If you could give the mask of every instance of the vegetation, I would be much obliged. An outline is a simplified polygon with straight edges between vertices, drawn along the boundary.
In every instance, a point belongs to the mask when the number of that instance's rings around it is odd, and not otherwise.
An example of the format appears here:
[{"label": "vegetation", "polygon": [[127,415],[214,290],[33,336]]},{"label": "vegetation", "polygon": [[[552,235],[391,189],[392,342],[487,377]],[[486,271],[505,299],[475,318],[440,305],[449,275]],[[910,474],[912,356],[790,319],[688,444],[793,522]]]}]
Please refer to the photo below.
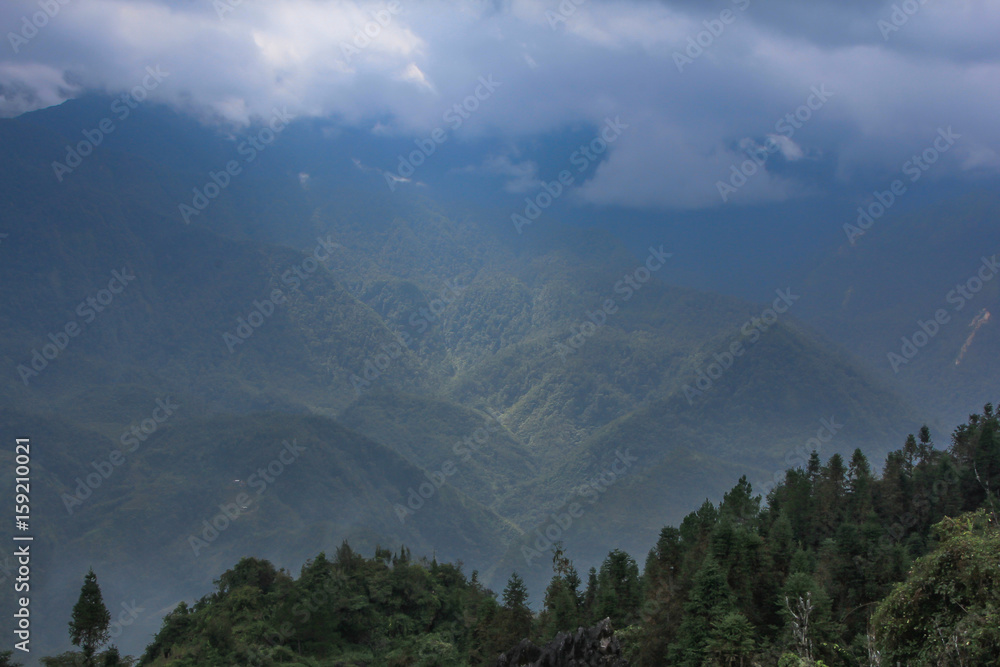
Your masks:
[{"label": "vegetation", "polygon": [[[860,449],[846,462],[836,453],[824,464],[814,452],[805,467],[788,470],[784,480],[763,500],[743,477],[718,505],[706,502],[676,527],[664,527],[641,572],[631,555],[616,549],[583,581],[560,543],[552,548],[553,575],[537,615],[528,608],[528,588],[516,572],[509,579],[500,600],[479,582],[477,571],[467,578],[458,564],[412,559],[407,548],[395,553],[377,546],[373,558],[364,558],[344,542],[331,561],[323,554],[304,564],[298,580],[264,560],[245,558],[216,581],[216,591],[189,606],[182,601],[168,617],[140,660],[141,665],[451,665],[488,665],[523,638],[543,643],[561,632],[610,617],[632,664],[692,667],[775,665],[779,667],[905,665],[980,665],[1000,653],[1000,498],[1000,418],[990,404],[955,431],[948,451],[935,448],[926,427],[888,456],[882,475],[876,475]],[[86,661],[106,638],[106,615],[93,572],[88,574],[70,627]],[[49,665],[90,663],[48,661]]]},{"label": "vegetation", "polygon": [[457,565],[412,560],[406,548],[396,553],[377,547],[373,558],[364,558],[344,543],[330,561],[323,553],[305,564],[297,581],[265,561],[246,557],[216,582],[217,590],[189,607],[183,602],[164,619],[163,627],[140,660],[143,665],[194,665],[275,664],[292,662],[303,665],[381,664],[400,665],[442,665],[484,661],[493,646],[501,646],[531,624],[531,616],[524,603],[526,592],[514,579],[506,592],[504,608],[498,606],[493,595],[480,585],[475,572],[468,580]]},{"label": "vegetation", "polygon": [[13,662],[12,659],[12,651],[2,651],[0,654],[0,667],[21,667],[21,663]]},{"label": "vegetation", "polygon": [[98,648],[109,640],[110,613],[105,606],[95,573],[91,569],[85,577],[78,602],[73,609],[72,619],[69,624],[70,636],[73,644],[82,648],[86,664],[90,667],[94,662],[94,656]]},{"label": "vegetation", "polygon": [[111,646],[101,653],[97,650],[109,640],[111,616],[105,605],[96,575],[91,568],[85,576],[78,601],[74,607],[69,625],[69,632],[72,643],[83,650],[79,652],[68,652],[58,656],[42,658],[42,663],[47,667],[128,667],[134,663],[129,657],[122,657],[115,646]]}]

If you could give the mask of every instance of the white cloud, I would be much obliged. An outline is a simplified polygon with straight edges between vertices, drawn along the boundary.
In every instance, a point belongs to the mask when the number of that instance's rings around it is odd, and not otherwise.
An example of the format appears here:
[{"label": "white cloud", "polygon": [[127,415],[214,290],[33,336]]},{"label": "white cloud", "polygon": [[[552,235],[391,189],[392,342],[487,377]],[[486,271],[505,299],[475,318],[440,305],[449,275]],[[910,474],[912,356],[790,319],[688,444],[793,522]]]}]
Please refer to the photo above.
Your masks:
[{"label": "white cloud", "polygon": [[770,134],[768,136],[777,146],[783,157],[790,162],[801,160],[804,156],[804,152],[800,146],[793,141],[790,137],[784,135]]},{"label": "white cloud", "polygon": [[[387,21],[385,1],[305,0],[242,3],[220,20],[210,2],[151,0],[91,0],[68,4],[16,55],[5,43],[0,55],[0,115],[10,115],[53,104],[87,89],[115,92],[136,86],[146,66],[163,66],[172,76],[150,96],[208,120],[242,124],[269,117],[273,106],[288,107],[297,117],[321,117],[387,134],[419,137],[442,124],[442,112],[470,94],[480,76],[492,75],[504,85],[455,132],[455,139],[491,133],[515,145],[563,130],[598,125],[610,114],[636,119],[638,129],[613,147],[577,193],[588,201],[664,207],[717,206],[714,184],[735,157],[723,147],[740,137],[761,137],[774,132],[774,119],[801,105],[811,86],[825,84],[836,94],[818,115],[780,147],[790,163],[816,153],[836,160],[837,177],[849,181],[861,171],[894,170],[947,124],[975,141],[961,142],[935,172],[998,168],[1000,89],[1000,4],[986,0],[928,4],[886,42],[875,22],[891,12],[891,2],[755,2],[680,74],[672,58],[720,12],[691,1],[588,0],[553,31],[544,13],[559,6],[546,0],[429,0],[403,4]],[[765,175],[747,185],[741,201],[790,197],[799,191],[792,182]],[[38,11],[33,0],[10,0],[0,6],[0,25],[16,30],[23,16]],[[534,174],[511,175],[508,188],[528,187]]]}]

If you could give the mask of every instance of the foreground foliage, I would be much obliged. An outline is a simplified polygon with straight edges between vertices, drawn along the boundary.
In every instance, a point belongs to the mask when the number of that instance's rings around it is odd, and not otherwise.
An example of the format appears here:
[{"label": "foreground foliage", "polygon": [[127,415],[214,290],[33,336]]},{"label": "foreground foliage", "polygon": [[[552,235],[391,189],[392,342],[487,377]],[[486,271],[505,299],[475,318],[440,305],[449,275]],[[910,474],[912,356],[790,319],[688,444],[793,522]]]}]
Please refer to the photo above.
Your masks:
[{"label": "foreground foliage", "polygon": [[305,564],[297,581],[268,562],[247,557],[217,581],[217,591],[191,606],[182,603],[164,619],[163,627],[142,657],[140,665],[174,665],[293,664],[315,666],[359,664],[412,665],[445,665],[477,660],[480,649],[521,631],[518,618],[501,610],[493,595],[477,582],[475,573],[467,580],[458,565],[412,560],[406,548],[397,553],[378,548],[374,558],[366,559],[344,544],[329,561],[324,554]]}]

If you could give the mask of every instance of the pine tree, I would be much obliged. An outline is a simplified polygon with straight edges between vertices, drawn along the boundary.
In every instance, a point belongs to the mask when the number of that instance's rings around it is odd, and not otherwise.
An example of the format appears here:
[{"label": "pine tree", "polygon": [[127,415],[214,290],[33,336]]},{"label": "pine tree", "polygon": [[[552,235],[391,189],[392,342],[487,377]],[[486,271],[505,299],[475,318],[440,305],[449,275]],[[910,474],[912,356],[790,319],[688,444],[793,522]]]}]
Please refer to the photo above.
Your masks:
[{"label": "pine tree", "polygon": [[585,623],[593,622],[597,613],[598,578],[596,568],[590,567],[588,574],[588,583],[584,594],[582,616]]},{"label": "pine tree", "polygon": [[810,480],[814,482],[819,476],[822,466],[817,450],[813,450],[808,461],[806,470]]},{"label": "pine tree", "polygon": [[637,619],[641,597],[637,564],[631,556],[623,551],[616,549],[611,551],[602,564],[598,578],[597,608],[600,618],[610,618],[614,627],[619,629],[631,624]]},{"label": "pine tree", "polygon": [[554,544],[552,560],[554,575],[545,593],[543,608],[538,620],[538,636],[543,641],[547,641],[561,631],[574,630],[578,626],[580,601],[578,590],[580,579],[570,560],[566,557],[562,544],[558,542]]},{"label": "pine tree", "polygon": [[555,636],[558,632],[575,630],[578,624],[578,613],[575,595],[570,590],[565,579],[557,575],[553,577],[546,591],[544,602],[544,609],[539,620],[539,633],[541,640],[546,641]]},{"label": "pine tree", "polygon": [[683,553],[680,542],[680,531],[672,527],[663,527],[655,548],[649,552],[644,569],[644,601],[640,611],[640,616],[643,632],[639,664],[662,664],[666,662],[668,646],[673,642],[682,612],[682,597],[678,581]]},{"label": "pine tree", "polygon": [[513,572],[503,592],[503,606],[501,612],[501,621],[502,635],[509,648],[513,646],[521,640],[530,636],[532,628],[532,614],[527,604],[528,592],[524,582],[517,572]]},{"label": "pine tree", "polygon": [[85,577],[79,599],[73,609],[72,618],[69,624],[70,637],[73,644],[81,647],[84,654],[85,664],[89,667],[95,666],[94,657],[96,652],[109,638],[110,614],[104,604],[101,591],[95,574],[91,568]]},{"label": "pine tree", "polygon": [[706,656],[706,647],[713,623],[719,621],[733,610],[733,597],[723,572],[714,558],[710,556],[705,559],[694,578],[688,600],[684,606],[684,616],[677,634],[678,640],[670,649],[671,662],[688,667],[701,667]]},{"label": "pine tree", "polygon": [[918,455],[921,463],[928,462],[933,458],[934,452],[933,444],[931,441],[929,429],[927,425],[923,425],[919,431],[919,438]]},{"label": "pine tree", "polygon": [[755,524],[757,520],[760,510],[761,497],[753,495],[752,487],[744,474],[734,488],[725,494],[719,509],[720,519],[728,519],[737,525]]},{"label": "pine tree", "polygon": [[743,667],[750,664],[756,647],[754,626],[744,615],[738,612],[730,612],[712,624],[712,632],[706,647],[706,651],[714,660],[713,664]]}]

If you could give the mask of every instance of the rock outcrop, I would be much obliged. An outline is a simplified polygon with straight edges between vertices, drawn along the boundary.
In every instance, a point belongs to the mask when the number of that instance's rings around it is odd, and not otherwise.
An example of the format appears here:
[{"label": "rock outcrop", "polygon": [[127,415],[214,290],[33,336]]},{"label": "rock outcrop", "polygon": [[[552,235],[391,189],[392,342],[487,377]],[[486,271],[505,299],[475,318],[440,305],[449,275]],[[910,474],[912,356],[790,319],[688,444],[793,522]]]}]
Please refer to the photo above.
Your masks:
[{"label": "rock outcrop", "polygon": [[621,657],[621,648],[618,640],[614,635],[610,620],[606,618],[595,626],[588,628],[579,627],[574,633],[567,632],[561,633],[543,647],[539,647],[526,639],[497,659],[496,667],[628,667],[629,662]]}]

